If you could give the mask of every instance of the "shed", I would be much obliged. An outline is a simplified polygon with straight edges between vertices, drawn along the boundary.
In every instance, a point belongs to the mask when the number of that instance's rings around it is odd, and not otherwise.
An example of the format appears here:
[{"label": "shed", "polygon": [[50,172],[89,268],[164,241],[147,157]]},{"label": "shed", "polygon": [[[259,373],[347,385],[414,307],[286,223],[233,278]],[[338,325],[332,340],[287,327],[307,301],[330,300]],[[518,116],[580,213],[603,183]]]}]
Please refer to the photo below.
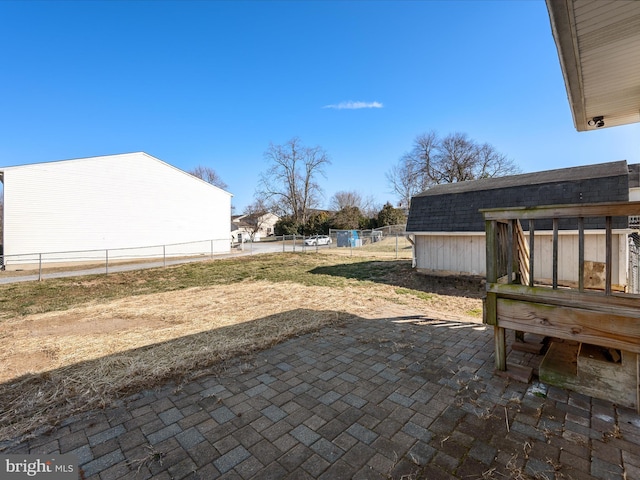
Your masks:
[{"label": "shed", "polygon": [[4,188],[4,263],[8,268],[34,262],[34,258],[41,257],[44,262],[92,260],[106,256],[128,258],[223,253],[230,251],[230,224],[231,194],[143,152],[85,158],[0,168],[0,173]]},{"label": "shed", "polygon": [[[626,160],[606,163],[553,170],[435,186],[412,198],[406,231],[414,237],[414,265],[418,272],[432,274],[475,275],[484,276],[486,272],[485,224],[480,209],[565,204],[572,204],[629,201],[629,169]],[[614,220],[616,251],[621,255],[616,258],[617,271],[616,284],[626,283],[626,230],[628,223],[627,218],[618,218]],[[536,225],[536,235],[542,238],[536,245],[541,254],[535,258],[546,258],[545,249],[550,248],[551,226],[549,222]],[[577,241],[577,226],[567,222],[560,222],[563,249],[572,249]],[[603,219],[593,219],[591,224],[586,224],[588,245],[596,246],[602,240],[600,230]],[[559,269],[564,280],[575,281],[575,265],[567,263]],[[544,264],[535,265],[540,275],[551,277],[551,265]],[[600,262],[605,261],[595,254],[590,260]]]}]

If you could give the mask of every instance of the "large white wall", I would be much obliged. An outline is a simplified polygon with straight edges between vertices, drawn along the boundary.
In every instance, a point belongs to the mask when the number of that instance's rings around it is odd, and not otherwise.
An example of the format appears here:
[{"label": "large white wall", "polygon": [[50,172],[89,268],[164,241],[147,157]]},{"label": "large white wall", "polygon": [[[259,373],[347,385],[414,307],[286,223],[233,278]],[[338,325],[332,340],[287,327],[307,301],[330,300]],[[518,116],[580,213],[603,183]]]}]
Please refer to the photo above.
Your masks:
[{"label": "large white wall", "polygon": [[231,194],[144,153],[124,154],[2,168],[4,175],[4,245],[5,263],[11,263],[13,255],[39,253],[113,249],[207,241],[201,249],[218,253],[230,250],[230,233]]}]

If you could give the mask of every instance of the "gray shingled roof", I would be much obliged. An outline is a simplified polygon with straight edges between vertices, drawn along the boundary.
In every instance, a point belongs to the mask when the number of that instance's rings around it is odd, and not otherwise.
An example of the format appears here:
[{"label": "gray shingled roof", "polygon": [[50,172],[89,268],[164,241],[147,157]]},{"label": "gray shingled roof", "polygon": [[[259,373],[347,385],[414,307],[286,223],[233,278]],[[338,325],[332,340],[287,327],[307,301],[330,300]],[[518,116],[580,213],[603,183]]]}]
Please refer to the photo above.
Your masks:
[{"label": "gray shingled roof", "polygon": [[[412,198],[406,232],[461,232],[484,231],[484,220],[478,209],[508,207],[579,203],[593,203],[619,201],[629,201],[629,169],[625,160],[607,163],[569,168],[450,184],[438,185]],[[623,227],[621,220],[616,222],[617,227]],[[572,228],[567,223],[563,228]]]},{"label": "gray shingled roof", "polygon": [[617,175],[628,175],[628,169],[627,162],[623,160],[599,164],[558,169],[501,177],[490,178],[447,184],[436,185],[415,197],[467,192],[472,191],[491,190],[528,185],[551,183],[599,178]]},{"label": "gray shingled roof", "polygon": [[632,188],[637,187],[635,188],[640,187],[640,164],[633,164],[628,166],[629,170],[629,187]]}]

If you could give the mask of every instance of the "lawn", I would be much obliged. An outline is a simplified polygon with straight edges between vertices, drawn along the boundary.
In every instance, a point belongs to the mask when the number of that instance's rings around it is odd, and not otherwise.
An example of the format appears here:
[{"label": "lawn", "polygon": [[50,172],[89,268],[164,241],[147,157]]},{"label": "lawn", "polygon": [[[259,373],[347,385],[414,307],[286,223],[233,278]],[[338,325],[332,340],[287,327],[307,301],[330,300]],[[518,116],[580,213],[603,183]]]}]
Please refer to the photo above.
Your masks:
[{"label": "lawn", "polygon": [[263,349],[297,335],[319,330],[324,327],[341,328],[349,322],[384,317],[398,308],[445,318],[478,322],[482,307],[478,294],[456,289],[455,285],[430,282],[411,270],[410,261],[311,253],[265,255],[208,261],[165,268],[6,285],[0,286],[0,338],[5,347],[0,354],[0,440],[27,434],[38,426],[52,426],[73,413],[110,404],[119,397],[172,380],[179,382],[222,369],[227,361]]}]

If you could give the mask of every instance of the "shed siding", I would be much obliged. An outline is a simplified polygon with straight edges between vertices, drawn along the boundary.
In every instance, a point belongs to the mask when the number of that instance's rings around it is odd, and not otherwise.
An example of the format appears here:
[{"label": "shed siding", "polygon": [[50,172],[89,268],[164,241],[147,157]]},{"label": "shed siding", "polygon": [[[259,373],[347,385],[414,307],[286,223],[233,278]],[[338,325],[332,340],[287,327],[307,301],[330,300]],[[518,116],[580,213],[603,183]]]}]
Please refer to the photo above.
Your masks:
[{"label": "shed siding", "polygon": [[486,270],[485,233],[468,235],[454,235],[446,234],[415,235],[416,269],[425,273],[439,273],[471,275],[484,275]]},{"label": "shed siding", "polygon": [[[416,269],[422,273],[486,276],[486,259],[485,234],[452,235],[447,233],[415,235]],[[578,236],[576,232],[560,232],[558,246],[558,277],[561,281],[578,282]],[[534,252],[534,270],[536,279],[552,279],[552,259],[553,245],[552,232],[536,232]],[[627,239],[626,231],[613,234],[612,264],[612,283],[626,286]],[[601,232],[596,233],[586,232],[585,237],[585,261],[605,263],[605,235]]]},{"label": "shed siding", "polygon": [[[230,228],[230,194],[144,153],[126,154],[4,168],[4,198],[5,202],[4,249],[7,261],[11,261],[11,255],[32,253],[111,249],[190,242],[204,240],[216,240],[213,249],[218,253],[229,250]],[[206,250],[211,250],[212,246],[210,241]]]}]

